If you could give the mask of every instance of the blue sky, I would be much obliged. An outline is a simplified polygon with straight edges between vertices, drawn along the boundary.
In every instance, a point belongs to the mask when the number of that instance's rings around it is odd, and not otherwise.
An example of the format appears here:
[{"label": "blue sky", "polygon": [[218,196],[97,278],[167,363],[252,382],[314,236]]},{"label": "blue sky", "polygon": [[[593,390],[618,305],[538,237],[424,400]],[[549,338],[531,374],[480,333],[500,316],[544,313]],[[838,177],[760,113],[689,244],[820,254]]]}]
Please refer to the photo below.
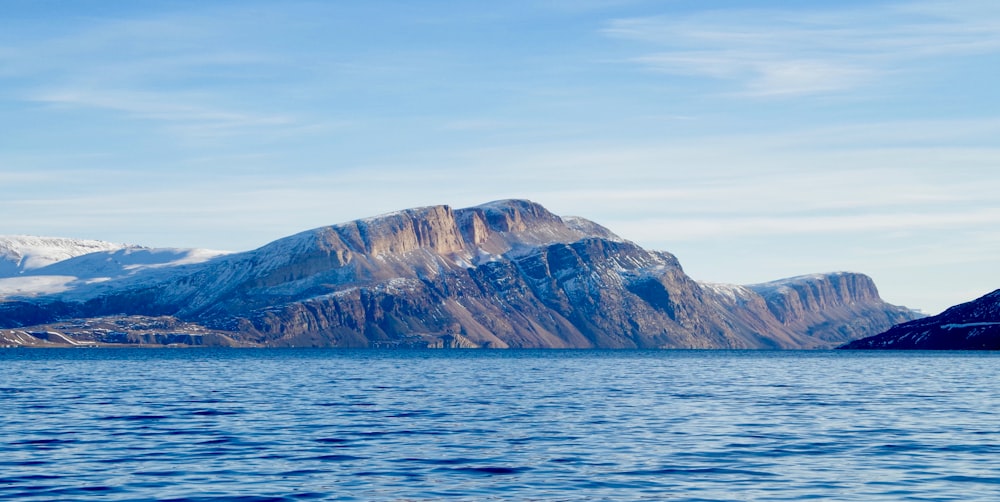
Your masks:
[{"label": "blue sky", "polygon": [[299,231],[407,207],[441,204],[464,207],[502,198],[531,198],[559,214],[587,217],[646,247],[674,252],[695,279],[746,284],[819,271],[850,270],[871,274],[885,299],[931,313],[1000,288],[1000,71],[1000,4],[992,0],[916,1],[632,1],[628,0],[269,2],[3,0],[0,27],[0,234],[67,236],[146,245],[244,250]]}]

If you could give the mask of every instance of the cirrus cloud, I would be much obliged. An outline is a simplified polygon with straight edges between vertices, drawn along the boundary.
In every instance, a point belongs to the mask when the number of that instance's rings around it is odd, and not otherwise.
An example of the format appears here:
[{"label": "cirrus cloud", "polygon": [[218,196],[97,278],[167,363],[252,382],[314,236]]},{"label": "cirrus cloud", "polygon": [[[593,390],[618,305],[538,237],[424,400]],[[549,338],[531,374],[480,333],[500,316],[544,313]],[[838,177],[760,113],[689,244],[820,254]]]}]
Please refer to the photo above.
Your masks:
[{"label": "cirrus cloud", "polygon": [[915,60],[1000,52],[1000,11],[981,1],[970,0],[961,2],[894,4],[836,10],[776,10],[770,9],[705,11],[685,16],[661,16],[614,19],[602,31],[607,36],[639,42],[646,46],[646,53],[629,59],[633,62],[658,72],[734,82],[737,95],[756,97],[814,95],[854,89],[890,75],[908,72]]}]

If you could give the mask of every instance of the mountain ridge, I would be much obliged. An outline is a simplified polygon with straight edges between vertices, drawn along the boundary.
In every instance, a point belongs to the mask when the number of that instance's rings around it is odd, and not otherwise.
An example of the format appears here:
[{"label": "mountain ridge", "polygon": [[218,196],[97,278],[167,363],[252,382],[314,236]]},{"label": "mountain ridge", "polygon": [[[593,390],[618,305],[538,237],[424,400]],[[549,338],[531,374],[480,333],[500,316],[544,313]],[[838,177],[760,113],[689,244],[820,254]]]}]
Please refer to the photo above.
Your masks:
[{"label": "mountain ridge", "polygon": [[885,331],[872,336],[852,341],[837,348],[844,349],[919,350],[1000,350],[1000,288],[972,301],[954,306],[937,315],[899,324]]},{"label": "mountain ridge", "polygon": [[820,348],[863,336],[917,316],[912,311],[883,303],[870,277],[846,272],[803,277],[759,285],[725,287],[703,285],[687,276],[674,254],[647,250],[584,218],[561,218],[531,200],[505,200],[459,209],[444,205],[414,208],[300,232],[253,250],[143,269],[106,280],[79,281],[56,293],[31,297],[8,296],[0,306],[0,327],[11,329],[68,319],[107,316],[167,316],[231,334],[233,344],[294,346],[437,346],[597,348]]},{"label": "mountain ridge", "polygon": [[122,244],[118,244],[97,240],[34,236],[26,235],[0,235],[0,278],[16,276],[25,272],[41,268],[71,258],[99,251],[106,251],[122,249],[129,246]]}]

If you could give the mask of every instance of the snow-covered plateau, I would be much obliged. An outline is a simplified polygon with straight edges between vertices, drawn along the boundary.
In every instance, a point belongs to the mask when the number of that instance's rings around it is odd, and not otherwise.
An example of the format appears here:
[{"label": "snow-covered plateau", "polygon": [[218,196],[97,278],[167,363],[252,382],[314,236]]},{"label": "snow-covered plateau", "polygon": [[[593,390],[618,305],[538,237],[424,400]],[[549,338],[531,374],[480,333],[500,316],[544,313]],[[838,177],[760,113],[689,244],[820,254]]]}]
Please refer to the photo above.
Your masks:
[{"label": "snow-covered plateau", "polygon": [[132,245],[118,244],[95,240],[23,236],[0,236],[0,300],[15,297],[32,297],[86,290],[89,286],[161,269],[167,272],[174,267],[203,263],[217,257],[225,255],[230,252],[201,249],[150,248]]}]

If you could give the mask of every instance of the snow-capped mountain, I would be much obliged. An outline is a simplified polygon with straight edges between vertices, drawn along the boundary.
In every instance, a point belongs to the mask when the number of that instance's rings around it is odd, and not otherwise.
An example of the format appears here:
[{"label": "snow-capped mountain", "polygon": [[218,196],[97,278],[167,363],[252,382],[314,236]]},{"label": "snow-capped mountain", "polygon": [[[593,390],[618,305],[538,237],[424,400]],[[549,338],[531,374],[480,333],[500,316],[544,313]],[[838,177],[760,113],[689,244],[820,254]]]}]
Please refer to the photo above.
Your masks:
[{"label": "snow-capped mountain", "polygon": [[101,251],[113,251],[126,248],[124,244],[116,244],[103,241],[17,235],[5,235],[0,237],[0,278],[12,277],[62,261],[75,257]]},{"label": "snow-capped mountain", "polygon": [[178,266],[204,262],[227,252],[198,249],[157,249],[99,241],[62,238],[21,236],[0,236],[0,299],[49,295],[60,293],[85,292],[88,285],[120,279],[137,274],[144,274],[156,269],[170,269]]},{"label": "snow-capped mountain", "polygon": [[51,294],[19,295],[7,290],[5,303],[0,303],[0,327],[12,328],[67,319],[115,315],[168,316],[225,332],[234,345],[529,347],[824,348],[883,330],[896,323],[918,317],[912,311],[883,303],[869,277],[853,273],[819,274],[766,285],[736,286],[702,285],[688,277],[673,254],[646,250],[583,218],[560,218],[532,201],[508,200],[455,210],[445,205],[417,208],[306,231],[247,252],[222,255],[127,249],[93,253],[50,265],[33,277],[72,277]]}]

